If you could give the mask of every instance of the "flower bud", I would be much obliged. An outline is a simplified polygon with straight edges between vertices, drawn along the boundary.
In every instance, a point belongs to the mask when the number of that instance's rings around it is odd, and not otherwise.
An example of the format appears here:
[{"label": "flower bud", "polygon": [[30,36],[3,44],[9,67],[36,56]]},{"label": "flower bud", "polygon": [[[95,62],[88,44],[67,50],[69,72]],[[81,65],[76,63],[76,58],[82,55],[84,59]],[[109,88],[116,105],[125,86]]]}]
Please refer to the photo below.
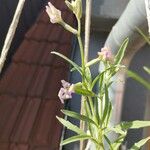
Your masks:
[{"label": "flower bud", "polygon": [[77,19],[81,19],[82,15],[82,1],[80,0],[74,0],[76,1],[73,0],[70,2],[66,0],[65,2],[68,7],[71,11],[74,11],[72,12],[76,15]]},{"label": "flower bud", "polygon": [[101,52],[98,52],[98,54],[101,60],[106,61],[112,61],[113,60],[113,56],[111,50],[109,48],[105,47],[101,49]]},{"label": "flower bud", "polygon": [[55,8],[52,4],[53,3],[48,2],[48,5],[46,7],[46,11],[50,19],[51,23],[58,23],[62,22],[61,11]]}]

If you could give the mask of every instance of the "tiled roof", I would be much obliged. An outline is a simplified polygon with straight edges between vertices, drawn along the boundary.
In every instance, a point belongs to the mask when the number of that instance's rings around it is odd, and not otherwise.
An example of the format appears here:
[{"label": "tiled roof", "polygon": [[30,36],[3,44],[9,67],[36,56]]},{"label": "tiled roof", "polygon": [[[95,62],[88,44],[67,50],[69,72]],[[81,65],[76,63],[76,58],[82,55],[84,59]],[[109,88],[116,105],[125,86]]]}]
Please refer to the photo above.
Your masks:
[{"label": "tiled roof", "polygon": [[[26,34],[22,43],[18,49],[13,57],[10,65],[7,69],[0,81],[0,150],[59,150],[59,141],[60,139],[62,126],[58,122],[55,116],[58,115],[60,116],[60,109],[63,107],[58,98],[57,94],[60,87],[61,86],[60,81],[62,79],[67,79],[68,67],[65,61],[61,59],[54,55],[50,55],[50,51],[55,50],[60,52],[69,57],[71,51],[72,35],[68,32],[64,30],[61,26],[52,24],[49,23],[49,19],[47,15],[44,10],[43,10],[35,23],[32,27]],[[64,4],[64,0],[53,0],[56,7],[62,10],[63,14],[63,18],[69,23],[74,25],[74,17],[69,11]]]}]

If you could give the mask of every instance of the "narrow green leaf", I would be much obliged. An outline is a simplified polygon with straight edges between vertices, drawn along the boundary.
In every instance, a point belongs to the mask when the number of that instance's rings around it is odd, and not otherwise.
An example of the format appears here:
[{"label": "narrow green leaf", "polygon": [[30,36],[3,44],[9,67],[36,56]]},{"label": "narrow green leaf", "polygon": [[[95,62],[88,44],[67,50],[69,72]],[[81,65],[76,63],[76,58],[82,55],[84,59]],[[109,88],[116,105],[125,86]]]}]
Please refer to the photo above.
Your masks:
[{"label": "narrow green leaf", "polygon": [[94,94],[93,92],[86,89],[81,88],[83,87],[78,87],[76,88],[75,89],[75,93],[85,96],[89,96],[94,97],[95,96],[95,92]]},{"label": "narrow green leaf", "polygon": [[56,55],[62,58],[72,65],[80,74],[82,74],[82,70],[81,70],[80,66],[79,66],[71,60],[64,55],[54,51],[51,52],[51,53]]},{"label": "narrow green leaf", "polygon": [[125,131],[129,129],[137,129],[141,128],[148,127],[150,126],[150,121],[141,121],[137,120],[135,121],[127,122],[123,122],[116,126],[117,129],[125,130]]},{"label": "narrow green leaf", "polygon": [[124,140],[126,136],[126,134],[124,135],[119,136],[119,138],[111,145],[113,149],[114,150],[118,150]]},{"label": "narrow green leaf", "polygon": [[116,53],[115,60],[115,64],[114,62],[115,65],[120,64],[124,56],[126,48],[127,48],[129,41],[129,40],[130,39],[126,38],[120,47],[117,54]]},{"label": "narrow green leaf", "polygon": [[100,102],[98,102],[99,100],[96,96],[93,102],[94,104],[94,108],[96,115],[97,123],[100,124],[101,122],[99,111],[98,103]]},{"label": "narrow green leaf", "polygon": [[90,85],[92,81],[92,77],[91,72],[89,67],[86,67],[85,72],[85,77],[89,85]]},{"label": "narrow green leaf", "polygon": [[142,30],[137,27],[135,27],[139,34],[143,37],[146,42],[150,45],[150,39],[144,34]]},{"label": "narrow green leaf", "polygon": [[63,141],[62,141],[60,145],[64,145],[74,142],[84,140],[92,138],[91,137],[91,136],[84,134],[80,135],[79,135],[71,137]]},{"label": "narrow green leaf", "polygon": [[106,85],[105,86],[105,103],[103,115],[102,119],[102,123],[103,123],[106,117],[109,110],[108,108],[109,106],[109,100],[108,89]]},{"label": "narrow green leaf", "polygon": [[94,124],[96,127],[97,125],[93,120],[88,117],[84,115],[79,115],[81,114],[71,111],[65,110],[61,110],[64,114],[68,116],[76,119],[85,121],[86,122]]},{"label": "narrow green leaf", "polygon": [[145,144],[146,144],[146,141],[147,143],[150,139],[150,137],[148,137],[146,138],[141,140],[133,145],[130,150],[140,150],[141,147]]},{"label": "narrow green leaf", "polygon": [[107,126],[111,117],[112,111],[112,104],[113,103],[109,102],[108,112],[107,117],[106,124]]},{"label": "narrow green leaf", "polygon": [[132,78],[140,83],[148,89],[150,90],[150,83],[144,79],[134,72],[129,70],[127,72],[128,76]]},{"label": "narrow green leaf", "polygon": [[113,150],[111,143],[111,142],[107,136],[105,134],[104,137],[107,142],[109,146],[110,150]]},{"label": "narrow green leaf", "polygon": [[83,130],[82,130],[78,127],[75,125],[74,125],[68,121],[67,121],[64,119],[57,116],[56,117],[59,121],[60,122],[66,127],[70,130],[71,130],[79,134],[85,134]]},{"label": "narrow green leaf", "polygon": [[145,66],[143,67],[145,71],[149,74],[150,74],[150,68],[149,68]]},{"label": "narrow green leaf", "polygon": [[126,131],[123,131],[121,128],[117,127],[113,127],[109,128],[109,131],[114,131],[116,133],[121,135],[125,135],[126,133]]},{"label": "narrow green leaf", "polygon": [[[116,66],[112,66],[108,68],[104,71],[100,73],[100,74],[96,76],[92,83],[91,88],[93,88],[98,81],[104,74],[105,73],[108,71],[112,72],[111,73],[111,75],[113,71],[117,69],[115,68],[125,68],[125,66],[121,65],[114,65]],[[114,72],[113,76],[115,74]]]}]

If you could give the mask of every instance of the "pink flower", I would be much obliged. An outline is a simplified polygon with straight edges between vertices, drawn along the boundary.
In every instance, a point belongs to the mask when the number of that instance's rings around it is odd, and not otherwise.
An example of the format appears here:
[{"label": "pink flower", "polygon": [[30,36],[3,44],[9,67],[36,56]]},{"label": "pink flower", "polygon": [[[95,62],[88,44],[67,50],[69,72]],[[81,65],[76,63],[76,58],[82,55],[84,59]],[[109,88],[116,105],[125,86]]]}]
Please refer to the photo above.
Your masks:
[{"label": "pink flower", "polygon": [[98,52],[99,57],[103,60],[110,61],[112,61],[113,57],[112,53],[110,49],[106,47],[103,47],[101,50],[101,52]]},{"label": "pink flower", "polygon": [[60,23],[62,21],[61,12],[61,11],[55,8],[52,4],[53,3],[48,2],[48,5],[46,7],[46,11],[50,18],[51,23]]},{"label": "pink flower", "polygon": [[74,93],[74,85],[69,83],[64,80],[61,80],[62,86],[63,86],[59,91],[58,96],[62,103],[64,103],[64,100],[69,99],[73,98],[72,97],[72,93]]}]

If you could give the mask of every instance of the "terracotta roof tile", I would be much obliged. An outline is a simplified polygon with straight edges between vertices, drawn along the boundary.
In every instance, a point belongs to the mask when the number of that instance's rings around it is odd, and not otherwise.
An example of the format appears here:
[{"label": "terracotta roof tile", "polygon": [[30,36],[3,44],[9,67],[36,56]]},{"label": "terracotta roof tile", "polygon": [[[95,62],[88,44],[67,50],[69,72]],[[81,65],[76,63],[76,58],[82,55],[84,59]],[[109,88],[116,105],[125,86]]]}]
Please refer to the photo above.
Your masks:
[{"label": "terracotta roof tile", "polygon": [[11,145],[10,143],[9,150],[30,150],[28,148],[30,147],[26,144],[24,144],[12,143]]},{"label": "terracotta roof tile", "polygon": [[40,22],[42,22],[46,24],[50,22],[49,18],[47,14],[46,12],[45,14],[45,10],[43,10],[37,19],[38,24]]},{"label": "terracotta roof tile", "polygon": [[[35,146],[31,148],[29,149],[31,150],[51,150],[50,147],[51,146]],[[58,150],[56,149],[51,149],[54,150]]]},{"label": "terracotta roof tile", "polygon": [[54,63],[53,60],[53,55],[49,52],[56,50],[58,47],[58,43],[54,42],[48,42],[46,46],[43,50],[43,56],[42,54],[41,59],[39,63],[42,65],[49,65],[49,66]]},{"label": "terracotta roof tile", "polygon": [[6,93],[6,89],[9,88],[10,81],[12,80],[14,73],[15,75],[14,69],[15,71],[17,66],[15,65],[11,65],[9,69],[7,69],[3,76],[3,77],[0,81],[0,94],[2,94]]},{"label": "terracotta roof tile", "polygon": [[[43,55],[43,50],[44,50],[46,43],[45,42],[37,42],[38,41],[30,40],[29,42],[28,40],[23,41],[27,44],[27,47],[24,48],[22,48],[18,50],[18,53],[20,53],[20,55],[16,55],[14,56],[14,62],[22,62],[22,63],[28,63],[28,64],[38,64],[39,63],[39,61],[41,59],[41,55]],[[23,54],[21,55],[21,53]],[[21,57],[20,56],[21,55]],[[28,41],[28,42],[27,41]],[[28,44],[27,43],[28,43]]]},{"label": "terracotta roof tile", "polygon": [[9,150],[9,143],[0,143],[0,149],[3,150]]},{"label": "terracotta roof tile", "polygon": [[[59,141],[61,133],[61,130],[60,130],[62,126],[60,126],[60,125],[56,119],[56,115],[59,115],[60,117],[60,111],[57,111],[63,106],[58,101],[49,99],[51,100],[46,100],[42,102],[41,108],[34,127],[33,132],[34,133],[32,137],[32,141],[31,142],[35,144],[33,145],[50,145],[50,148],[57,143],[53,143],[54,141],[52,139],[57,137],[58,142]],[[58,136],[59,134],[59,138]],[[57,145],[58,147],[58,144]]]},{"label": "terracotta roof tile", "polygon": [[63,11],[67,9],[68,10],[67,6],[65,5],[65,1],[63,0],[58,0],[60,1],[55,1],[55,3],[54,3],[56,8],[62,10],[60,11],[64,10]]},{"label": "terracotta roof tile", "polygon": [[63,33],[63,28],[59,25],[54,25],[51,27],[53,27],[48,37],[48,41],[51,42],[58,42],[58,40],[64,32]]},{"label": "terracotta roof tile", "polygon": [[[0,91],[2,94],[7,93],[14,95],[20,95],[25,96],[29,87],[30,84],[34,76],[34,74],[36,70],[37,66],[33,65],[34,66],[24,64],[22,63],[17,64],[13,63],[12,64],[9,69],[10,69],[10,73],[8,70],[9,73],[6,73],[6,77],[7,75],[9,79],[9,83],[1,81],[3,82],[0,83],[4,83],[0,85]],[[7,83],[6,85],[4,84]]]},{"label": "terracotta roof tile", "polygon": [[[55,50],[62,54],[68,57],[70,57],[71,51],[71,45],[69,44],[60,44],[57,50]],[[53,57],[53,62],[54,66],[64,66],[62,67],[68,68],[69,66],[68,62],[67,62],[63,59],[55,55],[50,56]]]},{"label": "terracotta roof tile", "polygon": [[20,113],[24,100],[24,98],[18,97],[19,98],[14,98],[10,96],[6,95],[2,95],[1,97],[0,95],[0,141],[3,142],[8,142],[14,126],[18,117],[19,112]]},{"label": "terracotta roof tile", "polygon": [[26,100],[24,104],[24,106],[20,114],[19,115],[18,119],[16,123],[16,125],[12,134],[11,139],[12,142],[23,143],[24,143],[28,142],[30,135],[31,137],[31,133],[35,120],[36,116],[40,106],[41,100],[37,98],[30,98],[26,99]]},{"label": "terracotta roof tile", "polygon": [[61,86],[61,83],[60,82],[62,79],[67,80],[67,70],[66,70],[63,68],[55,68],[57,69],[53,69],[52,72],[50,72],[49,76],[51,77],[51,81],[50,79],[48,80],[46,85],[45,87],[44,94],[44,98],[51,99],[53,100],[58,99],[58,92]]},{"label": "terracotta roof tile", "polygon": [[49,77],[49,73],[51,69],[51,68],[47,66],[39,66],[36,72],[35,73],[36,75],[32,83],[31,84],[31,85],[28,90],[28,96],[35,97],[42,97],[43,91],[44,91],[44,87],[48,78],[51,78]]},{"label": "terracotta roof tile", "polygon": [[[20,46],[17,50],[13,57],[12,62],[3,75],[0,81],[0,150],[59,150],[59,141],[60,139],[62,126],[58,122],[55,116],[58,115],[60,116],[60,109],[63,107],[59,100],[57,95],[61,85],[60,80],[63,79],[67,80],[68,64],[67,62],[55,55],[49,53],[54,50],[59,52],[69,57],[71,52],[72,38],[72,34],[64,30],[60,25],[54,24],[50,24],[49,19],[44,9],[35,23],[25,36],[24,40]],[[62,16],[66,22],[70,24],[74,24],[74,17],[73,15],[64,4],[64,0],[52,0],[51,2],[58,8],[62,10]]]},{"label": "terracotta roof tile", "polygon": [[38,24],[36,22],[32,27],[25,35],[26,38],[28,38],[32,37],[33,33],[34,33],[38,26]]},{"label": "terracotta roof tile", "polygon": [[30,35],[29,32],[27,38],[32,39],[39,41],[40,41],[43,40],[41,41],[47,40],[48,35],[51,33],[52,28],[50,27],[53,26],[49,23],[50,24],[39,23],[37,27],[35,29],[33,33],[33,34]]}]

